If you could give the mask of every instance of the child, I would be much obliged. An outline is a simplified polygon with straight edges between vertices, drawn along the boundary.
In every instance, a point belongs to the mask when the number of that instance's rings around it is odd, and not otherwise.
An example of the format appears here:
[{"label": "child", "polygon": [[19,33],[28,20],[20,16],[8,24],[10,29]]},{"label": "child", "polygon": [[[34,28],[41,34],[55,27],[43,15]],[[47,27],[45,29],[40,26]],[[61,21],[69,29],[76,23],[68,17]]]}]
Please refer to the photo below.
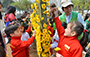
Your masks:
[{"label": "child", "polygon": [[27,53],[26,48],[29,47],[29,44],[30,46],[35,38],[34,37],[36,32],[34,30],[33,35],[33,36],[26,41],[21,41],[21,36],[22,34],[17,24],[13,25],[8,26],[5,30],[5,33],[9,36],[11,36],[11,45],[10,45],[12,52],[13,57],[30,57],[25,53]]},{"label": "child", "polygon": [[84,20],[85,22],[86,28],[88,31],[88,40],[90,43],[90,13],[87,13]]},{"label": "child", "polygon": [[[56,57],[82,57],[82,51],[83,49],[81,45],[87,43],[85,42],[80,44],[78,40],[78,36],[81,35],[84,29],[84,26],[79,22],[74,21],[68,24],[66,29],[63,28],[60,21],[57,13],[59,12],[57,10],[56,7],[54,11],[55,17],[54,16],[56,27],[58,32],[59,38],[59,42],[58,47],[62,49],[60,50],[56,53]],[[86,32],[84,32],[84,34],[83,38],[86,38]]]}]

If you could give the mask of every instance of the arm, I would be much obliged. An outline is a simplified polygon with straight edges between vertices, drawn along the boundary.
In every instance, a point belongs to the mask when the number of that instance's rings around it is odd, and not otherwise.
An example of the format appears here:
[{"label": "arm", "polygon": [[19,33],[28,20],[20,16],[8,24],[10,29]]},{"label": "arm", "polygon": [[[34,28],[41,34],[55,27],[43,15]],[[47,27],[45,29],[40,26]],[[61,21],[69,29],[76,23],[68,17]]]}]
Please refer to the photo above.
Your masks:
[{"label": "arm", "polygon": [[63,34],[64,36],[65,29],[62,27],[61,22],[59,19],[59,17],[55,17],[54,20],[55,18],[55,22],[57,30],[59,37],[60,39]]},{"label": "arm", "polygon": [[77,20],[81,23],[83,24],[85,30],[85,28],[86,28],[84,20],[81,15],[82,14],[78,13],[78,17]]},{"label": "arm", "polygon": [[58,42],[53,42],[55,43],[51,44],[51,48],[56,48],[58,46]]},{"label": "arm", "polygon": [[28,33],[30,33],[31,29],[31,27],[29,25],[27,30],[24,30]]},{"label": "arm", "polygon": [[[26,41],[16,41],[15,43],[11,45],[11,48],[21,49],[25,49],[23,48],[29,47],[29,44],[30,46],[35,38],[33,35],[31,38],[30,38]],[[18,44],[17,45],[17,43],[18,43]],[[13,48],[13,46],[14,46],[14,47]]]}]

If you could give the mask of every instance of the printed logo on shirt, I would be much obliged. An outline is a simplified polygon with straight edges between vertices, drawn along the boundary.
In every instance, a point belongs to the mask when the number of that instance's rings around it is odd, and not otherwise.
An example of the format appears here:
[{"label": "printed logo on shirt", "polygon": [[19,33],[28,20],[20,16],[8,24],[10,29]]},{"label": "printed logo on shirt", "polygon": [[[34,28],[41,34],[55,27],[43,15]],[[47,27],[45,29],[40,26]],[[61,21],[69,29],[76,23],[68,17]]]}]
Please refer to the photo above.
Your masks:
[{"label": "printed logo on shirt", "polygon": [[56,57],[63,57],[61,54],[57,53],[56,52]]},{"label": "printed logo on shirt", "polygon": [[14,48],[16,47],[10,44],[11,47]]},{"label": "printed logo on shirt", "polygon": [[64,45],[66,50],[69,51],[70,47],[66,44]]}]

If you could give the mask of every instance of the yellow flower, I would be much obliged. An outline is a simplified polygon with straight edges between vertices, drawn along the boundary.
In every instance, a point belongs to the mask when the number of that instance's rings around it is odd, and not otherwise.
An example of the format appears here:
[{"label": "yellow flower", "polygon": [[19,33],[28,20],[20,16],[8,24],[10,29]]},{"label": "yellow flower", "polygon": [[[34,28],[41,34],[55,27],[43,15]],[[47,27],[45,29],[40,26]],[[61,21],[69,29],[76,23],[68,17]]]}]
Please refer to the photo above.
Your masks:
[{"label": "yellow flower", "polygon": [[46,0],[49,1],[51,0]]},{"label": "yellow flower", "polygon": [[50,13],[48,13],[47,16],[50,16]]},{"label": "yellow flower", "polygon": [[45,38],[43,35],[42,39],[44,40]]},{"label": "yellow flower", "polygon": [[46,28],[47,26],[48,25],[44,23],[43,27]]},{"label": "yellow flower", "polygon": [[59,8],[58,6],[57,9]]},{"label": "yellow flower", "polygon": [[36,3],[34,3],[34,8],[36,5]]},{"label": "yellow flower", "polygon": [[33,5],[31,5],[31,9],[33,9]]},{"label": "yellow flower", "polygon": [[37,10],[37,6],[35,6],[36,11]]},{"label": "yellow flower", "polygon": [[48,5],[49,7],[50,3],[49,1],[47,5]]},{"label": "yellow flower", "polygon": [[45,53],[42,53],[42,55],[43,57],[47,57]]},{"label": "yellow flower", "polygon": [[47,29],[43,29],[43,33],[47,33]]},{"label": "yellow flower", "polygon": [[45,9],[46,7],[46,5],[44,4],[42,4],[42,8]]},{"label": "yellow flower", "polygon": [[45,18],[43,17],[40,19],[43,20]]},{"label": "yellow flower", "polygon": [[47,2],[47,0],[42,0],[43,2]]},{"label": "yellow flower", "polygon": [[50,10],[47,11],[50,13]]},{"label": "yellow flower", "polygon": [[48,30],[48,33],[51,34],[51,32],[52,31]]},{"label": "yellow flower", "polygon": [[47,22],[49,22],[49,19],[47,19]]},{"label": "yellow flower", "polygon": [[40,22],[40,19],[38,17],[36,21],[39,22]]},{"label": "yellow flower", "polygon": [[33,11],[34,12],[36,12],[34,8]]},{"label": "yellow flower", "polygon": [[58,47],[54,48],[55,52],[56,51],[62,50]]},{"label": "yellow flower", "polygon": [[48,34],[46,36],[49,40],[50,35]]},{"label": "yellow flower", "polygon": [[39,18],[39,15],[36,14],[35,17],[38,18]]},{"label": "yellow flower", "polygon": [[37,0],[34,1],[38,3],[40,2]]},{"label": "yellow flower", "polygon": [[42,13],[47,14],[48,11],[45,11]]}]

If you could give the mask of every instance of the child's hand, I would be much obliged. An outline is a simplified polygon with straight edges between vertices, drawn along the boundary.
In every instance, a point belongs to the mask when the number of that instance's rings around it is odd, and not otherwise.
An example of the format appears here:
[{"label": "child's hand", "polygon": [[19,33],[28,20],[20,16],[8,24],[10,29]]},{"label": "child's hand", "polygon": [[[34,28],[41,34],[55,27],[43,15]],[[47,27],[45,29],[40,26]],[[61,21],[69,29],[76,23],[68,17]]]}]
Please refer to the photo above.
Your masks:
[{"label": "child's hand", "polygon": [[5,32],[3,32],[2,37],[5,38],[7,36]]},{"label": "child's hand", "polygon": [[58,15],[58,11],[56,7],[54,9],[54,14],[56,18]]},{"label": "child's hand", "polygon": [[29,26],[32,27],[31,23],[29,21]]},{"label": "child's hand", "polygon": [[36,32],[34,29],[33,34],[34,37],[36,33]]}]

